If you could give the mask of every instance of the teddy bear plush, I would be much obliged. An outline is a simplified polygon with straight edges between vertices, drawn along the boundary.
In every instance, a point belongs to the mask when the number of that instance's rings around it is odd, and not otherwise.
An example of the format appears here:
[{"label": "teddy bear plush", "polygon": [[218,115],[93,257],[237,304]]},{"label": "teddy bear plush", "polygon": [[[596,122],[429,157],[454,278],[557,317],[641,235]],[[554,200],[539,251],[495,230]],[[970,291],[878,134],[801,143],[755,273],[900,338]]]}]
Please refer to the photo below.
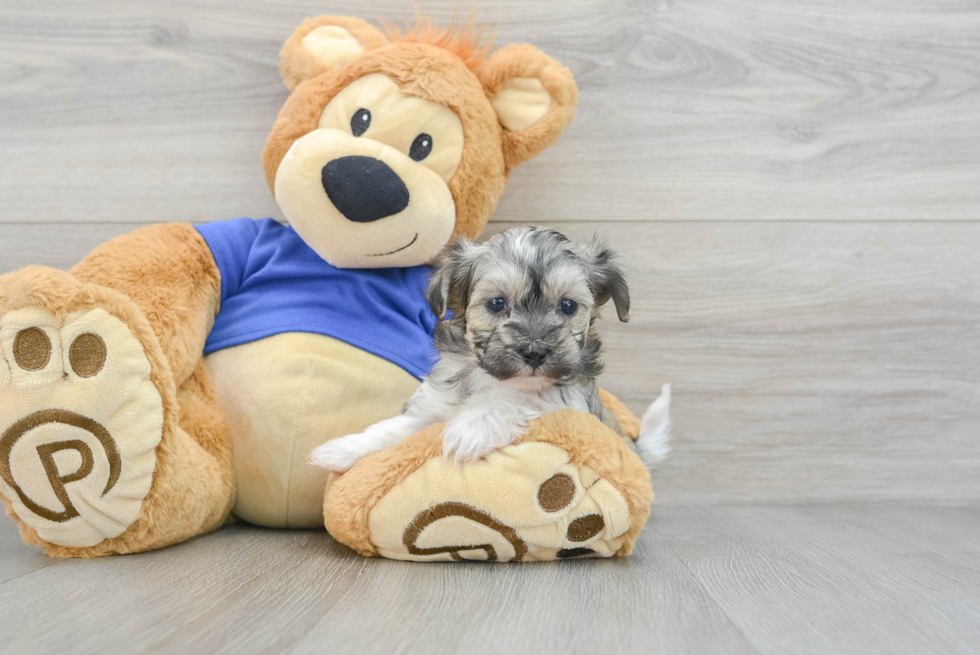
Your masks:
[{"label": "teddy bear plush", "polygon": [[[399,413],[433,362],[432,335],[436,321],[423,295],[432,259],[455,237],[477,238],[497,204],[512,169],[551,145],[572,119],[578,94],[570,71],[530,45],[512,45],[489,54],[471,28],[439,30],[426,21],[405,35],[392,28],[386,34],[354,17],[321,17],[304,21],[282,48],[280,71],[290,92],[261,154],[266,176],[285,221],[239,219],[196,226],[180,222],[143,228],[100,245],[69,273],[33,266],[0,277],[0,496],[26,541],[57,557],[89,557],[158,549],[218,528],[232,517],[268,527],[326,527],[337,539],[365,554],[407,559],[527,560],[627,554],[646,520],[652,495],[648,474],[626,442],[589,415],[566,411],[541,417],[520,441],[478,462],[457,466],[440,457],[439,425],[422,432],[397,447],[368,457],[344,475],[331,478],[306,462],[312,447]],[[634,439],[639,423],[614,397],[605,399]]]}]

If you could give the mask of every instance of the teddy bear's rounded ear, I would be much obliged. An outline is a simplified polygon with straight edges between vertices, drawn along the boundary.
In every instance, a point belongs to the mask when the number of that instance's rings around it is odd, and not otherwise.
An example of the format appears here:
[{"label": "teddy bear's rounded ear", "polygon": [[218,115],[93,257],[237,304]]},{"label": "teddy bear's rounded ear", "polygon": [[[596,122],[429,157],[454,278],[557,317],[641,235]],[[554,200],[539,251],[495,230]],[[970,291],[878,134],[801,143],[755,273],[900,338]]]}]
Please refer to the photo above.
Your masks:
[{"label": "teddy bear's rounded ear", "polygon": [[475,71],[478,76],[503,128],[503,144],[505,164],[508,170],[533,157],[552,144],[572,120],[578,96],[576,84],[569,70],[553,59],[529,44],[510,45],[497,51]]},{"label": "teddy bear's rounded ear", "polygon": [[280,52],[280,72],[287,87],[291,90],[301,82],[334,68],[345,66],[366,51],[388,44],[387,38],[378,30],[361,19],[338,16],[321,16],[306,19],[285,42]]}]

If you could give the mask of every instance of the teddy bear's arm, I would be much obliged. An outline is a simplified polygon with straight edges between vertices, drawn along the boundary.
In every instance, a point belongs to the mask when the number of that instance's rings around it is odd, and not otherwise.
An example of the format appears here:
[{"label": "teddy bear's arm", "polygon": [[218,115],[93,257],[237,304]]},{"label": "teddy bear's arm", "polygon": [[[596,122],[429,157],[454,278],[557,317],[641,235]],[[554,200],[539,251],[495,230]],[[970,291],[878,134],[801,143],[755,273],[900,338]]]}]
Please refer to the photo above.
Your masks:
[{"label": "teddy bear's arm", "polygon": [[151,325],[168,360],[177,386],[190,377],[201,360],[204,345],[219,308],[221,288],[220,273],[207,243],[192,225],[185,223],[172,223],[145,227],[114,239],[98,247],[69,272],[79,280],[97,284],[122,293],[135,302]]}]

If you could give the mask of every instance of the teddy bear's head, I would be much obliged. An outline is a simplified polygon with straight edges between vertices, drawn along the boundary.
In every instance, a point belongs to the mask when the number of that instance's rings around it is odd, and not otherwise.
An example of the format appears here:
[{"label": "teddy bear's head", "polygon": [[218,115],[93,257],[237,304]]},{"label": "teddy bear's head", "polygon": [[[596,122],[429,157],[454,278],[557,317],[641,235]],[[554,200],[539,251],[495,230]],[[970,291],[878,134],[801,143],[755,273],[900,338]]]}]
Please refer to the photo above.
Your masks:
[{"label": "teddy bear's head", "polygon": [[358,18],[325,16],[306,20],[283,45],[280,68],[284,81],[292,92],[273,127],[262,156],[267,180],[285,217],[306,243],[328,262],[342,268],[372,268],[419,265],[431,261],[455,236],[478,237],[503,192],[510,170],[550,145],[572,120],[578,92],[570,72],[531,45],[512,45],[488,54],[470,28],[439,31],[423,19],[419,27],[403,36],[390,29],[388,36]]}]

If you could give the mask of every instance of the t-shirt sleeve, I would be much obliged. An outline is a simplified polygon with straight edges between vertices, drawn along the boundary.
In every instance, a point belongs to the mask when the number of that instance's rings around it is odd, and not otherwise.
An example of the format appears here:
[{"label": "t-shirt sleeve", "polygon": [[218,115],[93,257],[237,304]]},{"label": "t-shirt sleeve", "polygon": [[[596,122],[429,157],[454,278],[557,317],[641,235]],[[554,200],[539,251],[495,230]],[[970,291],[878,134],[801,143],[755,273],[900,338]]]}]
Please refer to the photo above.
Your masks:
[{"label": "t-shirt sleeve", "polygon": [[259,231],[257,222],[248,218],[238,218],[232,220],[207,223],[195,226],[208,245],[218,266],[221,282],[221,301],[224,302],[227,298],[236,294],[242,284],[250,253]]}]

